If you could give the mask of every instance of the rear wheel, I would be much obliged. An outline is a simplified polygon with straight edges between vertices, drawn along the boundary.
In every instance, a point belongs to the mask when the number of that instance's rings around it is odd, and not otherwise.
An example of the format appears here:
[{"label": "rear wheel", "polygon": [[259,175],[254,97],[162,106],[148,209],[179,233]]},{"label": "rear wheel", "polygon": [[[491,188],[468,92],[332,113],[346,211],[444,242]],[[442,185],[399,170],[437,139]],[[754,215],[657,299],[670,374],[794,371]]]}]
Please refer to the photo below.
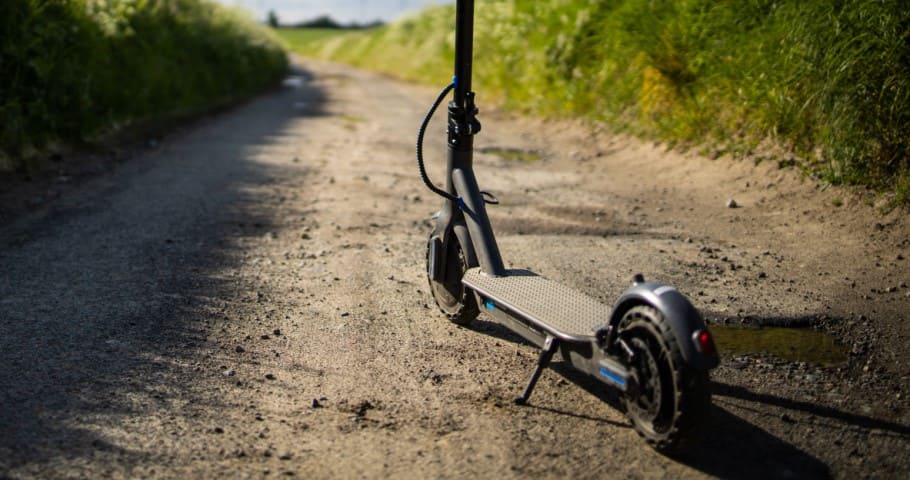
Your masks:
[{"label": "rear wheel", "polygon": [[445,271],[443,281],[436,281],[429,274],[432,235],[427,248],[427,266],[426,271],[428,276],[429,288],[437,305],[450,321],[460,325],[468,325],[478,316],[479,311],[475,297],[462,283],[463,275],[469,267],[463,251],[456,237],[453,234],[443,255]]},{"label": "rear wheel", "polygon": [[623,398],[627,414],[637,432],[651,445],[660,452],[670,454],[680,451],[694,434],[696,428],[706,414],[710,403],[708,371],[694,370],[684,363],[676,339],[662,314],[650,306],[636,306],[625,313],[619,325],[619,339],[625,343],[631,353],[627,360],[635,385]]}]

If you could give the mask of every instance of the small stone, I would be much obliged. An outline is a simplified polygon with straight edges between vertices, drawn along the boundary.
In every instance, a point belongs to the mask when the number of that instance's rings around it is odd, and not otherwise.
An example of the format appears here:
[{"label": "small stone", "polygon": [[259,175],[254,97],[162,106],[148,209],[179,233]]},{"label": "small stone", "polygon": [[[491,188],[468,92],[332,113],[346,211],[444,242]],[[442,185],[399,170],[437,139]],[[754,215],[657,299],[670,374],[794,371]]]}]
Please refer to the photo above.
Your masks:
[{"label": "small stone", "polygon": [[221,434],[225,432],[224,431],[222,427],[215,427],[213,430],[213,432],[217,434]]},{"label": "small stone", "polygon": [[263,456],[266,457],[272,457],[272,452],[270,450],[266,450],[263,452]]},{"label": "small stone", "polygon": [[351,314],[348,312],[342,312],[341,315],[341,317],[347,317]]},{"label": "small stone", "polygon": [[312,401],[312,408],[321,408],[323,407],[320,402],[319,400],[314,398]]},{"label": "small stone", "polygon": [[767,276],[766,272],[761,272],[758,274],[758,278],[763,279],[767,277]]},{"label": "small stone", "polygon": [[245,350],[241,345],[240,347],[239,345],[235,347],[235,352],[240,353],[244,353],[245,351]]},{"label": "small stone", "polygon": [[279,457],[280,460],[288,460],[292,459],[292,454],[289,452],[284,452],[286,453],[282,453]]},{"label": "small stone", "polygon": [[277,336],[281,335],[281,330],[279,329],[275,329],[273,332],[273,334]]},{"label": "small stone", "polygon": [[231,377],[235,376],[236,373],[235,370],[231,369],[227,369],[222,372],[224,376]]},{"label": "small stone", "polygon": [[275,380],[276,378],[277,377],[273,374],[270,373],[265,375],[265,378],[269,380]]},{"label": "small stone", "polygon": [[727,208],[732,208],[730,209],[738,208],[739,206],[735,199],[729,199],[726,204]]},{"label": "small stone", "polygon": [[267,334],[262,334],[260,338],[264,340],[267,340],[271,337]]}]

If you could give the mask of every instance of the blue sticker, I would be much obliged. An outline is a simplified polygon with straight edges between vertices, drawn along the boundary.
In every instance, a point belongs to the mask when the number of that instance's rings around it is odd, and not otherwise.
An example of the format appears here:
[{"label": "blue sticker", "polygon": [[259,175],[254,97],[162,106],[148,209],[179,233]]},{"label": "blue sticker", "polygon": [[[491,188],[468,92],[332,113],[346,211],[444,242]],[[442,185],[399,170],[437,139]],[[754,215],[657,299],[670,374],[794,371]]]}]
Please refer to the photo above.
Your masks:
[{"label": "blue sticker", "polygon": [[616,384],[622,387],[626,386],[626,381],[620,376],[603,367],[602,366],[599,370],[600,373]]}]

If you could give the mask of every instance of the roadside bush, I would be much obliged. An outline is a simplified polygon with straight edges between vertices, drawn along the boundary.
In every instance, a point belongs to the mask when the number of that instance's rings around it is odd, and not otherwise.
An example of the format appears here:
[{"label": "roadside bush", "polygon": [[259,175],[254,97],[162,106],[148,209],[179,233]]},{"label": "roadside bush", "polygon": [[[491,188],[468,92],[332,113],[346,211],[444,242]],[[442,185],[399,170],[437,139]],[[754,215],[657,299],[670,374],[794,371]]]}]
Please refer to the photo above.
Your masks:
[{"label": "roadside bush", "polygon": [[287,59],[278,39],[243,13],[203,0],[2,0],[0,8],[0,169],[20,167],[36,152],[54,142],[77,142],[136,120],[188,114],[246,95],[273,83],[287,70]]}]

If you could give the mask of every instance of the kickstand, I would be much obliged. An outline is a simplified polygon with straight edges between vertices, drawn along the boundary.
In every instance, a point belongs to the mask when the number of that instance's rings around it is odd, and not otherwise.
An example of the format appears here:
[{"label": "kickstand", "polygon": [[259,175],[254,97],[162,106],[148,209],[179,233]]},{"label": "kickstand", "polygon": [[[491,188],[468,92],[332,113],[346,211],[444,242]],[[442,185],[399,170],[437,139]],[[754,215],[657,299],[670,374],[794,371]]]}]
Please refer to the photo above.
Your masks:
[{"label": "kickstand", "polygon": [[529,398],[544,368],[546,368],[551,360],[553,355],[558,347],[558,340],[551,336],[548,336],[545,341],[544,347],[540,354],[537,365],[522,395],[514,399],[515,405],[526,405]]}]

